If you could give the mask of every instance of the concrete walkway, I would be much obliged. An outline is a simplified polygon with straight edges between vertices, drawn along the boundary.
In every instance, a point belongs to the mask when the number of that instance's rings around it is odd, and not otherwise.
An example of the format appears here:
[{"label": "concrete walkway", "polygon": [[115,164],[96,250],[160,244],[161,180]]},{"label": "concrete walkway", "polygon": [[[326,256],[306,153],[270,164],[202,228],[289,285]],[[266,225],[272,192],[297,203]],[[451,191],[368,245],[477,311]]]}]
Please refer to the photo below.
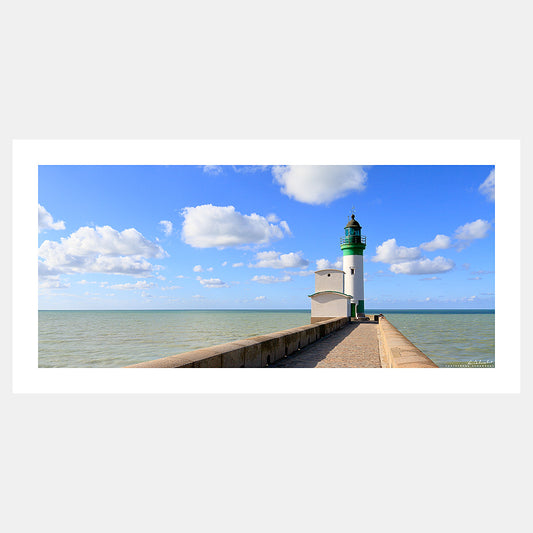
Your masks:
[{"label": "concrete walkway", "polygon": [[378,336],[378,325],[374,323],[359,323],[353,322],[348,324],[341,329],[319,340],[291,355],[269,366],[269,368],[327,368],[381,368],[380,362]]}]

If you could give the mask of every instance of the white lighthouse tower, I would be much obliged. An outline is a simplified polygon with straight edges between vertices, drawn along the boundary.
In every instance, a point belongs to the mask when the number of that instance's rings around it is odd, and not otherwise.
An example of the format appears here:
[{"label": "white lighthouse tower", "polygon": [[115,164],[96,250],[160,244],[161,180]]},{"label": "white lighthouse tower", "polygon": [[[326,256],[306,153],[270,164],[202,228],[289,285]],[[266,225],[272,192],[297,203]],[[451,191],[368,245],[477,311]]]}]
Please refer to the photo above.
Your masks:
[{"label": "white lighthouse tower", "polygon": [[355,216],[352,213],[351,218],[345,228],[345,235],[341,239],[341,248],[343,252],[343,270],[345,274],[345,293],[352,295],[350,316],[356,316],[356,314],[364,314],[364,283],[363,260],[363,252],[366,247],[366,237],[361,235],[361,225],[355,220]]}]

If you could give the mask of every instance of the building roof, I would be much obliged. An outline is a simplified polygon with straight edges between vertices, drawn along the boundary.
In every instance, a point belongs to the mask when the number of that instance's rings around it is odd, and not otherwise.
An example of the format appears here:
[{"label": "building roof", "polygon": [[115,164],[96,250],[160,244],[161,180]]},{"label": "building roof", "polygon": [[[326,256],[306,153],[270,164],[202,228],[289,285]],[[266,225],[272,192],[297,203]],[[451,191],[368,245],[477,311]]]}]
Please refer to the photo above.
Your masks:
[{"label": "building roof", "polygon": [[325,272],[340,272],[344,273],[344,271],[340,269],[323,269],[315,271],[315,275],[316,273]]},{"label": "building roof", "polygon": [[355,216],[352,214],[350,220],[345,227],[346,228],[355,227],[353,228],[360,229],[361,227],[361,225],[355,220]]},{"label": "building roof", "polygon": [[352,296],[338,291],[326,290],[322,291],[321,291],[308,295],[308,297],[312,297],[321,294],[336,294],[344,297],[350,299],[352,298]]}]

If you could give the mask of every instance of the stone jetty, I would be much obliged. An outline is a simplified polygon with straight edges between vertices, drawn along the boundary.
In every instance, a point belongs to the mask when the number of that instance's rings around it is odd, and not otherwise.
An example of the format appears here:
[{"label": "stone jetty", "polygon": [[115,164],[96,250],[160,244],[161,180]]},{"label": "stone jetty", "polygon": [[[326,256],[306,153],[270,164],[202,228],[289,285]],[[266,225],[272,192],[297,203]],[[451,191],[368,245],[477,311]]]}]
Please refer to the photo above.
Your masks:
[{"label": "stone jetty", "polygon": [[275,368],[434,368],[438,366],[402,334],[383,316],[375,315],[356,319],[345,317],[332,318],[308,325],[215,346],[131,365],[127,368],[258,368],[264,367]]}]

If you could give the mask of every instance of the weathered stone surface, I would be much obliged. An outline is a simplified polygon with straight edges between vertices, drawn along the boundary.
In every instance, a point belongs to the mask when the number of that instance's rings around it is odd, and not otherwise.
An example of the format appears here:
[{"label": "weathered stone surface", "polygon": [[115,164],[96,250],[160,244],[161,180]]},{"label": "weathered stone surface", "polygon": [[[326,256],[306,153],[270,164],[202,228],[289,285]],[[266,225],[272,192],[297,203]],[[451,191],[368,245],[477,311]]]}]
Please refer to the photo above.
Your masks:
[{"label": "weathered stone surface", "polygon": [[282,359],[285,355],[285,345],[284,336],[279,334],[273,334],[267,339],[261,343],[262,365],[264,367],[278,360]]},{"label": "weathered stone surface", "polygon": [[363,323],[351,322],[341,329],[332,333],[328,336],[319,340],[294,354],[283,359],[271,365],[272,368],[380,368],[379,349],[377,334],[377,323]]},{"label": "weathered stone surface", "polygon": [[244,367],[249,368],[258,368],[262,367],[261,348],[261,343],[254,343],[249,345],[244,352]]},{"label": "weathered stone surface", "polygon": [[224,368],[237,368],[244,367],[245,362],[244,353],[245,352],[244,347],[241,346],[233,350],[226,351],[221,354],[222,359],[221,362],[221,366]]},{"label": "weathered stone surface", "polygon": [[193,363],[193,368],[217,368],[221,367],[222,359],[222,355],[218,354],[211,357],[205,358],[200,359]]}]

